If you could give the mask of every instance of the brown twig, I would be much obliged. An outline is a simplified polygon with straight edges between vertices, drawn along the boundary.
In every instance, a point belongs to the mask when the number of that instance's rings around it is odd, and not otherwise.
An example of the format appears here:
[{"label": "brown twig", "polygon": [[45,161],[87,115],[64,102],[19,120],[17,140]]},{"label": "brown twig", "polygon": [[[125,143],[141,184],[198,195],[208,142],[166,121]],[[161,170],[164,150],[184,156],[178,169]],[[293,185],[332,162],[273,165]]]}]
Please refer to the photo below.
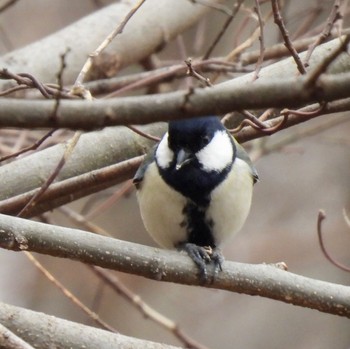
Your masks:
[{"label": "brown twig", "polygon": [[288,115],[289,114],[285,113],[280,121],[272,126],[268,125],[268,122],[263,122],[259,119],[257,118],[251,113],[245,110],[241,111],[241,112],[245,117],[245,119],[235,128],[228,131],[233,134],[237,133],[242,130],[245,126],[250,126],[256,130],[257,130],[266,135],[271,135],[282,129],[283,127],[286,123],[288,119]]},{"label": "brown twig", "polygon": [[112,327],[100,318],[96,313],[92,311],[84,304],[70,291],[60,282],[29,252],[25,251],[24,252],[27,257],[44,276],[52,283],[70,300],[76,305],[85,313],[96,323],[106,330],[117,333],[118,331]]},{"label": "brown twig", "polygon": [[0,70],[0,78],[3,79],[12,79],[16,81],[18,85],[22,86],[25,85],[29,87],[36,88],[38,89],[45,98],[50,98],[51,96],[50,95],[42,83],[37,80],[34,76],[28,73],[23,73],[15,74],[9,71],[9,70],[5,68]]},{"label": "brown twig", "polygon": [[243,111],[240,111],[244,116],[247,119],[252,122],[253,126],[254,124],[256,128],[257,126],[257,129],[266,129],[267,127],[264,123],[253,114],[246,110],[241,110]]},{"label": "brown twig", "polygon": [[224,34],[231,23],[234,19],[238,12],[244,0],[237,0],[237,1],[234,6],[233,11],[229,14],[227,15],[229,16],[225,22],[221,30],[215,38],[213,42],[209,47],[207,51],[204,55],[202,60],[208,59],[211,54]]},{"label": "brown twig", "polygon": [[264,25],[260,8],[259,0],[255,0],[255,5],[254,10],[256,13],[258,17],[259,24],[260,30],[259,40],[260,44],[260,54],[256,64],[254,73],[253,77],[253,81],[259,78],[259,73],[262,67],[262,64],[264,60],[265,46],[264,41],[265,43],[264,36]]},{"label": "brown twig", "polygon": [[15,92],[31,88],[26,85],[17,85],[19,86],[15,86],[7,89],[0,92],[0,96],[5,96]]},{"label": "brown twig", "polygon": [[[149,72],[142,72],[130,77],[130,82],[125,78],[121,78],[127,82],[119,84],[119,86],[115,84],[118,90],[114,91],[103,97],[104,98],[110,98],[118,96],[123,93],[148,86],[149,86],[173,79],[177,78],[181,78],[187,75],[187,68],[182,64],[176,64],[172,66],[159,68]],[[238,68],[236,65],[217,58],[203,61],[193,61],[191,66],[195,69],[200,69],[204,71],[212,72],[210,71],[227,73],[232,72],[246,72],[246,69]],[[88,88],[90,85],[95,86],[96,82],[87,83]],[[108,80],[103,82],[103,86],[111,82]],[[94,87],[90,88],[94,92]],[[113,87],[113,83],[110,88],[111,90]]]},{"label": "brown twig", "polygon": [[319,107],[320,108],[316,108],[313,110],[309,111],[299,110],[283,109],[280,114],[283,115],[295,115],[309,117],[320,115],[327,107],[327,103],[321,103]]},{"label": "brown twig", "polygon": [[243,128],[246,124],[238,126],[239,128],[232,130],[235,133],[240,132],[234,136],[239,142],[243,142],[261,137],[261,135],[265,135],[264,131],[270,131],[274,129],[280,130],[292,126],[321,115],[333,113],[341,112],[350,108],[350,99],[344,99],[346,100],[337,101],[321,104],[315,104],[302,108],[298,110],[292,110],[286,109],[281,112],[281,116],[266,121],[265,124],[269,127],[263,130],[254,127]]},{"label": "brown twig", "polygon": [[213,86],[209,78],[206,78],[200,74],[193,68],[192,63],[192,61],[189,57],[188,59],[184,61],[187,66],[188,69],[187,74],[195,78],[203,84],[204,86],[211,87]]},{"label": "brown twig", "polygon": [[36,192],[29,201],[24,207],[18,214],[19,217],[22,217],[24,215],[28,215],[29,210],[32,208],[49,187],[57,176],[71,155],[79,139],[81,134],[80,132],[76,132],[72,139],[68,143],[65,151],[61,159],[52,173],[41,187],[39,191]]},{"label": "brown twig", "polygon": [[339,10],[340,6],[340,0],[335,0],[325,26],[322,32],[321,33],[311,45],[310,45],[304,60],[304,66],[308,66],[309,65],[309,61],[314,50],[317,46],[323,43],[330,34],[335,22],[342,18],[342,17]]},{"label": "brown twig", "polygon": [[115,203],[123,197],[134,189],[134,184],[133,186],[132,180],[128,180],[106,200],[103,202],[92,211],[91,211],[84,217],[88,220],[95,218],[95,217],[101,213],[106,211],[111,205]]},{"label": "brown twig", "polygon": [[317,232],[320,246],[323,253],[326,258],[334,265],[340,269],[341,269],[347,272],[350,272],[350,267],[347,266],[335,260],[330,254],[327,250],[324,244],[322,233],[322,223],[323,221],[326,217],[325,213],[323,210],[319,210],[317,222]]},{"label": "brown twig", "polygon": [[282,17],[280,13],[278,2],[278,0],[271,0],[273,13],[274,15],[274,21],[279,28],[281,33],[284,40],[285,46],[287,47],[291,54],[296,64],[298,69],[301,74],[305,74],[306,70],[304,65],[300,58],[289,37],[289,34],[286,28]]},{"label": "brown twig", "polygon": [[[260,27],[258,24],[258,26],[248,38],[243,42],[235,47],[225,58],[228,61],[234,61],[236,57],[242,54],[244,50],[245,50],[253,45],[256,40],[259,36],[260,32]],[[268,21],[272,14],[271,10],[265,17],[263,20],[264,24]],[[257,59],[259,58],[260,52],[259,50],[259,56],[258,54]]]},{"label": "brown twig", "polygon": [[182,331],[182,329],[173,321],[149,306],[149,305],[142,300],[140,296],[134,293],[123,284],[119,280],[117,277],[110,272],[101,268],[94,266],[89,267],[96,275],[113,289],[117,293],[127,300],[144,315],[144,317],[148,318],[154,322],[168,330],[184,344],[186,348],[197,349],[206,349],[208,348],[199,343],[195,341]]},{"label": "brown twig", "polygon": [[53,97],[66,98],[72,99],[76,97],[69,94],[67,90],[62,89],[58,91],[58,88],[53,86],[52,84],[44,84],[42,83],[32,75],[28,73],[22,73],[16,74],[12,72],[5,68],[0,70],[0,79],[8,79],[15,80],[19,86],[12,87],[8,89],[1,92],[0,96],[6,95],[13,92],[24,89],[34,88],[38,90],[45,98],[49,99]]},{"label": "brown twig", "polygon": [[156,137],[142,131],[136,127],[132,125],[128,125],[127,127],[131,130],[137,134],[139,134],[141,136],[156,142],[159,142],[160,140],[160,138],[158,137]]},{"label": "brown twig", "polygon": [[93,63],[93,59],[99,55],[110,43],[117,35],[122,33],[126,25],[131,18],[137,11],[141,7],[145,0],[139,0],[137,4],[130,10],[123,20],[105,39],[97,48],[97,49],[90,54],[88,58],[80,72],[76,80],[74,85],[77,86],[82,85],[84,81],[86,75],[90,70]]},{"label": "brown twig", "polygon": [[52,129],[42,137],[34,143],[31,145],[14,153],[4,156],[0,158],[0,162],[16,157],[31,150],[39,149],[37,148],[47,139],[52,136],[52,134],[58,129]]},{"label": "brown twig", "polygon": [[300,139],[315,135],[320,133],[326,130],[328,130],[332,127],[337,126],[342,123],[348,122],[347,118],[341,117],[336,118],[332,118],[325,121],[312,126],[300,128],[295,132],[287,134],[276,142],[270,143],[266,146],[266,142],[260,143],[261,146],[252,153],[251,152],[250,156],[254,163],[261,157],[271,153],[279,151],[286,146],[291,143],[295,142]]}]

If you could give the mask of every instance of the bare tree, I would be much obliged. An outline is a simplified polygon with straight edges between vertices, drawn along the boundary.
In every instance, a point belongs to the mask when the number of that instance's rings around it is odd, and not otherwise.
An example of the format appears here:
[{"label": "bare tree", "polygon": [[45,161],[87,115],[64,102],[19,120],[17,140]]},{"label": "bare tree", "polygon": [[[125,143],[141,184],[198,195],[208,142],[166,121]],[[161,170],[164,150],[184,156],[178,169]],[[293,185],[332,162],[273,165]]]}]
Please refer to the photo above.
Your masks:
[{"label": "bare tree", "polygon": [[[171,344],[188,348],[225,347],[281,347],[306,347],[328,348],[330,343],[344,346],[350,340],[345,328],[350,314],[350,296],[348,266],[340,261],[348,256],[345,240],[338,232],[328,246],[323,240],[323,230],[350,229],[346,206],[349,202],[347,150],[349,146],[347,118],[350,107],[349,8],[347,0],[304,2],[299,1],[136,0],[127,2],[84,1],[78,9],[65,0],[55,5],[60,16],[71,10],[72,23],[43,38],[35,34],[36,25],[25,20],[37,6],[45,17],[45,3],[0,1],[1,30],[0,85],[1,186],[0,197],[0,243],[5,275],[2,288],[4,302],[11,303],[9,295],[19,293],[12,299],[24,308],[0,303],[0,346],[6,348],[69,348],[73,347],[172,348]],[[142,228],[130,179],[142,161],[144,153],[154,145],[166,128],[165,121],[211,114],[219,115],[240,143],[245,143],[262,176],[262,181],[257,185],[253,211],[244,231],[226,251],[227,258],[255,264],[225,261],[223,270],[210,285],[201,285],[195,267],[185,255],[152,247]],[[16,36],[31,29],[34,33],[26,46],[17,49]],[[50,280],[50,288],[42,291],[37,283],[21,277],[23,270],[37,280]],[[241,294],[256,295],[273,300],[270,310],[261,299],[243,299]],[[329,217],[340,216],[339,223],[332,220],[332,228],[321,226],[325,216],[324,207]],[[13,292],[13,278],[27,290]],[[276,323],[281,326],[281,331],[264,329]],[[282,322],[278,317],[279,310],[288,313]],[[13,257],[6,250],[22,251]],[[282,303],[294,304],[296,308],[286,308]],[[39,312],[55,313],[55,318]],[[70,316],[71,322],[59,318]],[[16,20],[16,28],[8,27]],[[118,293],[124,301],[115,298]]]}]

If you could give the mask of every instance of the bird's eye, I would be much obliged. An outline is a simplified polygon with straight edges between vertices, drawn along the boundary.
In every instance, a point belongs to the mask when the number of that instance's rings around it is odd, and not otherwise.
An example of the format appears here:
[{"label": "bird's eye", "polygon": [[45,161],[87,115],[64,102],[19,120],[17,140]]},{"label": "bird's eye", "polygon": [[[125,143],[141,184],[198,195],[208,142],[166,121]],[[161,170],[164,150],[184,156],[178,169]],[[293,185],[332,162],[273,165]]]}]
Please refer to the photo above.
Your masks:
[{"label": "bird's eye", "polygon": [[202,135],[202,141],[203,145],[205,145],[209,144],[210,140],[210,137],[208,135],[204,135],[203,137]]}]

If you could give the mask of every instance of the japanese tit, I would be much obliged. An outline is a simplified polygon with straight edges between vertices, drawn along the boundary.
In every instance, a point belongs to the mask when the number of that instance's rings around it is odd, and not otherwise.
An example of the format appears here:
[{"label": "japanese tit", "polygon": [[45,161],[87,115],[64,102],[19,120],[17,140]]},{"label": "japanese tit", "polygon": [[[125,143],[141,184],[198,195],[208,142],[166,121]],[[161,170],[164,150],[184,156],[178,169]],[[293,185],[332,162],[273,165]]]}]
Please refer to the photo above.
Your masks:
[{"label": "japanese tit", "polygon": [[168,130],[159,143],[146,158],[136,173],[133,180],[136,186],[141,215],[146,229],[156,242],[163,248],[185,250],[199,268],[201,278],[203,282],[208,282],[207,264],[213,262],[215,273],[222,269],[223,258],[219,247],[241,228],[245,221],[249,212],[251,204],[253,185],[258,179],[258,175],[248,155],[245,151],[229,133],[217,117],[202,117],[183,120],[170,121]]}]

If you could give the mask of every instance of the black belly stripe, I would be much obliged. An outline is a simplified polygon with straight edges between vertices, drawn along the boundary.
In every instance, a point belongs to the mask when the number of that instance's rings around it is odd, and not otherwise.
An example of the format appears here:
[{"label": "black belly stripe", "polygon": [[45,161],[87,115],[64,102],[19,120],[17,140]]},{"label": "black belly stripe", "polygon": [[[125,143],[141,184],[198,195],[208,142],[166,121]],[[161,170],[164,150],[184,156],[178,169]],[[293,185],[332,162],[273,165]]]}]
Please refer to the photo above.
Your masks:
[{"label": "black belly stripe", "polygon": [[186,227],[188,238],[186,242],[195,244],[201,246],[209,246],[215,248],[216,246],[213,234],[213,230],[214,222],[205,218],[205,214],[208,206],[203,207],[197,205],[191,201],[189,201],[184,208],[183,211],[185,218],[184,222],[181,224]]}]

